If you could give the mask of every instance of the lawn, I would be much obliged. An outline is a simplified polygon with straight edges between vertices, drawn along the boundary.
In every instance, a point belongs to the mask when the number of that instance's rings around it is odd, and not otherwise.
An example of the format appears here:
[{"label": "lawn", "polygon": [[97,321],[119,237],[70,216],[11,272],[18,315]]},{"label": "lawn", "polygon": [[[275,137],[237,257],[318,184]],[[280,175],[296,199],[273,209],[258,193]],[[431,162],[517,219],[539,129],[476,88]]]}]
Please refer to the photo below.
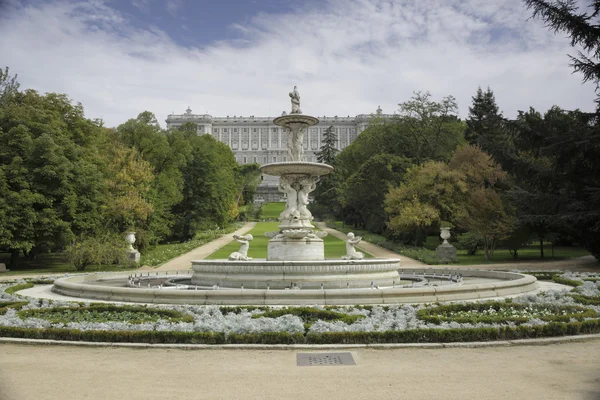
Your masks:
[{"label": "lawn", "polygon": [[265,219],[276,220],[279,216],[285,209],[286,203],[282,202],[271,202],[269,203],[265,203],[262,205],[260,217],[261,219]]},{"label": "lawn", "polygon": [[[496,249],[494,253],[491,261],[487,261],[483,250],[479,250],[475,256],[468,256],[466,250],[457,250],[458,261],[453,265],[468,265],[502,263],[513,263],[517,264],[522,262],[541,261],[555,261],[589,255],[589,252],[582,248],[576,247],[554,247],[554,255],[552,255],[551,243],[547,243],[545,247],[545,257],[541,260],[538,244],[522,248],[518,252],[518,256],[515,260],[507,249]],[[340,221],[327,223],[329,226],[345,233],[352,231],[357,235],[362,236],[366,240],[408,257],[419,260],[427,264],[439,264],[439,260],[435,253],[435,249],[440,243],[439,237],[435,236],[428,236],[423,247],[407,246],[397,242],[393,242],[380,235],[377,235],[364,230],[354,229],[348,226],[344,226]]]},{"label": "lawn", "polygon": [[[279,222],[259,222],[249,233],[253,235],[253,240],[250,245],[248,256],[257,259],[267,259],[267,249],[269,238],[264,235],[267,232],[278,231]],[[324,238],[325,252],[325,258],[339,258],[346,254],[345,242],[330,235]],[[206,258],[209,259],[227,259],[230,254],[239,250],[239,244],[234,241],[214,252]],[[366,258],[372,258],[371,254],[365,253]],[[273,205],[278,203],[269,203]]]}]

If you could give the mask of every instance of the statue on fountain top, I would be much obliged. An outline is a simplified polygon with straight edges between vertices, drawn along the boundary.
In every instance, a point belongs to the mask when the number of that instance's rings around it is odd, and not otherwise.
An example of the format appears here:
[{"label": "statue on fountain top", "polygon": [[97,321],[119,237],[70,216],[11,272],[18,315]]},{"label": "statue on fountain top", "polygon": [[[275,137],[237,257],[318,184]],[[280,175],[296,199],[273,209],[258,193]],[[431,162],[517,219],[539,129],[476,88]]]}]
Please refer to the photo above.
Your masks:
[{"label": "statue on fountain top", "polygon": [[292,109],[290,114],[302,114],[302,112],[300,108],[300,96],[296,86],[295,85],[293,91],[289,93],[291,100]]}]

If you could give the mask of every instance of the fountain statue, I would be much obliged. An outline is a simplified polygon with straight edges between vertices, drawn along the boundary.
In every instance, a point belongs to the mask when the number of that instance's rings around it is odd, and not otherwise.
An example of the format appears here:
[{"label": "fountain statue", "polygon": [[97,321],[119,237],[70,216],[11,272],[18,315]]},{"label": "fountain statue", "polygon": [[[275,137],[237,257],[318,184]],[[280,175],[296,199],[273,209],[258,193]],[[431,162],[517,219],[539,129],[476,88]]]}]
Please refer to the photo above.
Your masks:
[{"label": "fountain statue", "polygon": [[364,257],[364,253],[356,251],[354,246],[358,244],[362,239],[359,235],[355,237],[354,233],[350,232],[347,235],[346,245],[346,249],[347,253],[346,256],[342,256],[342,259],[349,260],[362,260]]},{"label": "fountain statue", "polygon": [[239,235],[233,235],[234,240],[241,244],[240,249],[236,252],[231,253],[228,258],[230,260],[240,260],[245,261],[252,260],[252,258],[247,256],[247,253],[249,249],[249,242],[253,240],[253,236],[251,234],[247,234],[243,236]]}]

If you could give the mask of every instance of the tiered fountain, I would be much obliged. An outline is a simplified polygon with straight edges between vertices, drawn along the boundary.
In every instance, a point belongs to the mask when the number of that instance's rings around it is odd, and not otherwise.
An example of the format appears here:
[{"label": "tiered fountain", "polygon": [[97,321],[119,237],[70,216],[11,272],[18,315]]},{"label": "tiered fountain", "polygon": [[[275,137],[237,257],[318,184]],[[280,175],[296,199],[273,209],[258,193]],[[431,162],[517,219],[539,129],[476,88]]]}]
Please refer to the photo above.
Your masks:
[{"label": "tiered fountain", "polygon": [[279,190],[286,195],[286,207],[279,217],[279,231],[267,233],[270,238],[266,260],[245,260],[238,258],[227,260],[209,260],[193,261],[193,270],[192,283],[201,286],[217,286],[221,288],[283,289],[360,288],[369,288],[377,286],[393,286],[400,283],[400,278],[398,273],[399,259],[353,259],[325,260],[323,238],[327,234],[322,231],[316,231],[312,223],[313,217],[307,207],[309,203],[309,193],[313,192],[321,176],[329,174],[334,169],[330,165],[305,161],[303,145],[303,137],[308,127],[315,125],[319,122],[318,118],[302,114],[300,107],[300,96],[295,86],[293,92],[289,93],[292,104],[291,113],[274,119],[274,124],[284,127],[288,137],[288,157],[291,161],[263,165],[260,169],[263,173],[280,177]]},{"label": "tiered fountain", "polygon": [[267,305],[328,304],[369,304],[430,302],[495,297],[527,292],[536,289],[538,285],[534,277],[508,272],[425,268],[406,270],[399,274],[399,259],[365,259],[362,253],[355,251],[354,246],[360,239],[348,234],[347,255],[341,259],[324,259],[324,232],[315,230],[312,224],[313,217],[307,207],[309,193],[315,189],[320,177],[334,170],[329,164],[305,162],[303,151],[303,136],[307,128],[318,123],[318,119],[301,113],[299,95],[295,87],[291,95],[292,113],[274,119],[274,123],[287,129],[289,162],[267,164],[260,167],[263,173],[280,177],[279,190],[286,194],[286,207],[280,216],[279,231],[266,234],[270,238],[267,259],[253,260],[246,256],[252,235],[236,236],[236,240],[242,244],[240,251],[231,254],[228,260],[206,260],[192,261],[193,275],[151,272],[128,274],[119,273],[81,275],[55,280],[53,291],[64,295],[82,298],[149,303]]}]

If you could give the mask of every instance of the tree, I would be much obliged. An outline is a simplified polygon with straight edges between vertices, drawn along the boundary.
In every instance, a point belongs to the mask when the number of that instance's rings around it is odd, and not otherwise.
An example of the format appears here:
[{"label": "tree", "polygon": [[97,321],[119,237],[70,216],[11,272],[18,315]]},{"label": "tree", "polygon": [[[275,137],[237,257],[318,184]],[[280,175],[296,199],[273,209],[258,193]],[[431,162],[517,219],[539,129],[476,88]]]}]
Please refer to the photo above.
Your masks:
[{"label": "tree", "polygon": [[379,234],[385,230],[387,217],[384,208],[384,200],[388,191],[399,183],[410,164],[405,158],[386,154],[381,154],[372,157],[352,174],[345,184],[346,186],[341,201],[344,213],[352,216],[355,223],[361,227]]},{"label": "tree", "polygon": [[508,169],[516,183],[510,194],[512,200],[516,207],[519,220],[537,234],[540,242],[540,251],[543,251],[543,241],[551,232],[559,232],[575,238],[595,256],[600,256],[600,140],[600,128],[595,115],[578,111],[564,111],[557,107],[553,107],[544,114],[531,109],[526,113],[521,112],[514,124],[515,130],[515,143],[519,151],[513,154]]},{"label": "tree", "polygon": [[[154,244],[172,235],[171,229],[176,219],[173,215],[172,208],[183,199],[182,192],[184,183],[182,169],[191,159],[191,146],[185,130],[173,129],[166,131],[161,130],[153,113],[145,110],[134,119],[130,119],[116,129],[117,138],[126,145],[136,150],[140,157],[150,165],[154,176],[146,197],[153,210],[143,224],[136,228],[138,243],[143,247],[149,244]],[[196,124],[186,124],[185,129],[189,128],[193,129],[195,137]]]},{"label": "tree", "polygon": [[574,71],[582,73],[584,82],[591,81],[596,84],[596,92],[599,96],[596,100],[598,106],[597,110],[600,114],[600,61],[600,1],[594,0],[590,3],[591,12],[580,12],[578,1],[574,0],[524,0],[526,6],[533,11],[533,18],[539,17],[556,33],[560,32],[565,33],[571,38],[571,47],[580,46],[583,51],[578,51],[577,57],[569,55]]},{"label": "tree", "polygon": [[410,154],[404,154],[413,159],[417,165],[429,159],[438,160],[446,160],[458,145],[463,142],[464,124],[457,118],[458,107],[453,96],[444,97],[441,102],[432,101],[430,92],[416,92],[409,101],[399,104],[399,121],[405,134],[412,144]]},{"label": "tree", "polygon": [[507,141],[508,137],[504,119],[498,107],[493,93],[489,87],[485,92],[479,87],[473,99],[472,105],[469,109],[469,115],[466,122],[465,138],[469,144],[478,145],[498,160],[502,160],[502,154],[508,144]]},{"label": "tree", "polygon": [[480,235],[483,239],[483,247],[487,261],[491,260],[496,247],[499,241],[508,237],[510,233],[514,230],[515,220],[505,203],[498,192],[491,188],[477,188],[469,191],[465,205],[465,213],[459,216],[455,221],[456,225],[470,232]]},{"label": "tree", "polygon": [[11,100],[13,96],[17,93],[20,86],[17,80],[17,75],[10,77],[9,74],[9,68],[6,66],[4,71],[0,70],[0,107],[7,105]]},{"label": "tree", "polygon": [[329,126],[325,132],[323,136],[321,148],[316,154],[318,162],[327,164],[331,165],[334,163],[336,155],[338,151],[336,147],[337,139],[337,135],[333,126]]},{"label": "tree", "polygon": [[260,181],[261,175],[260,166],[255,163],[247,164],[238,165],[235,169],[235,177],[237,188],[236,202],[240,207],[244,204],[252,203],[256,192],[257,187]]},{"label": "tree", "polygon": [[102,225],[102,212],[108,196],[103,174],[106,164],[102,152],[98,151],[106,137],[104,129],[84,117],[82,105],[72,105],[67,96],[51,93],[42,96],[32,90],[23,92],[15,91],[8,100],[0,105],[0,217],[0,245],[11,252],[11,264],[15,265],[20,251],[33,258],[37,252],[61,249],[77,235],[95,230]]},{"label": "tree", "polygon": [[230,148],[223,143],[217,141],[209,135],[188,137],[192,150],[192,158],[182,170],[184,179],[183,198],[173,209],[175,217],[174,236],[186,241],[193,237],[198,229],[221,226],[235,219],[238,215],[236,174],[237,164]]},{"label": "tree", "polygon": [[385,209],[389,217],[388,225],[391,231],[397,235],[409,232],[414,232],[412,239],[414,244],[419,246],[423,244],[429,227],[442,221],[452,221],[464,212],[464,203],[468,188],[464,174],[450,169],[446,163],[435,161],[430,161],[420,166],[415,166],[409,169],[402,182],[397,188],[391,189],[385,198]]}]

